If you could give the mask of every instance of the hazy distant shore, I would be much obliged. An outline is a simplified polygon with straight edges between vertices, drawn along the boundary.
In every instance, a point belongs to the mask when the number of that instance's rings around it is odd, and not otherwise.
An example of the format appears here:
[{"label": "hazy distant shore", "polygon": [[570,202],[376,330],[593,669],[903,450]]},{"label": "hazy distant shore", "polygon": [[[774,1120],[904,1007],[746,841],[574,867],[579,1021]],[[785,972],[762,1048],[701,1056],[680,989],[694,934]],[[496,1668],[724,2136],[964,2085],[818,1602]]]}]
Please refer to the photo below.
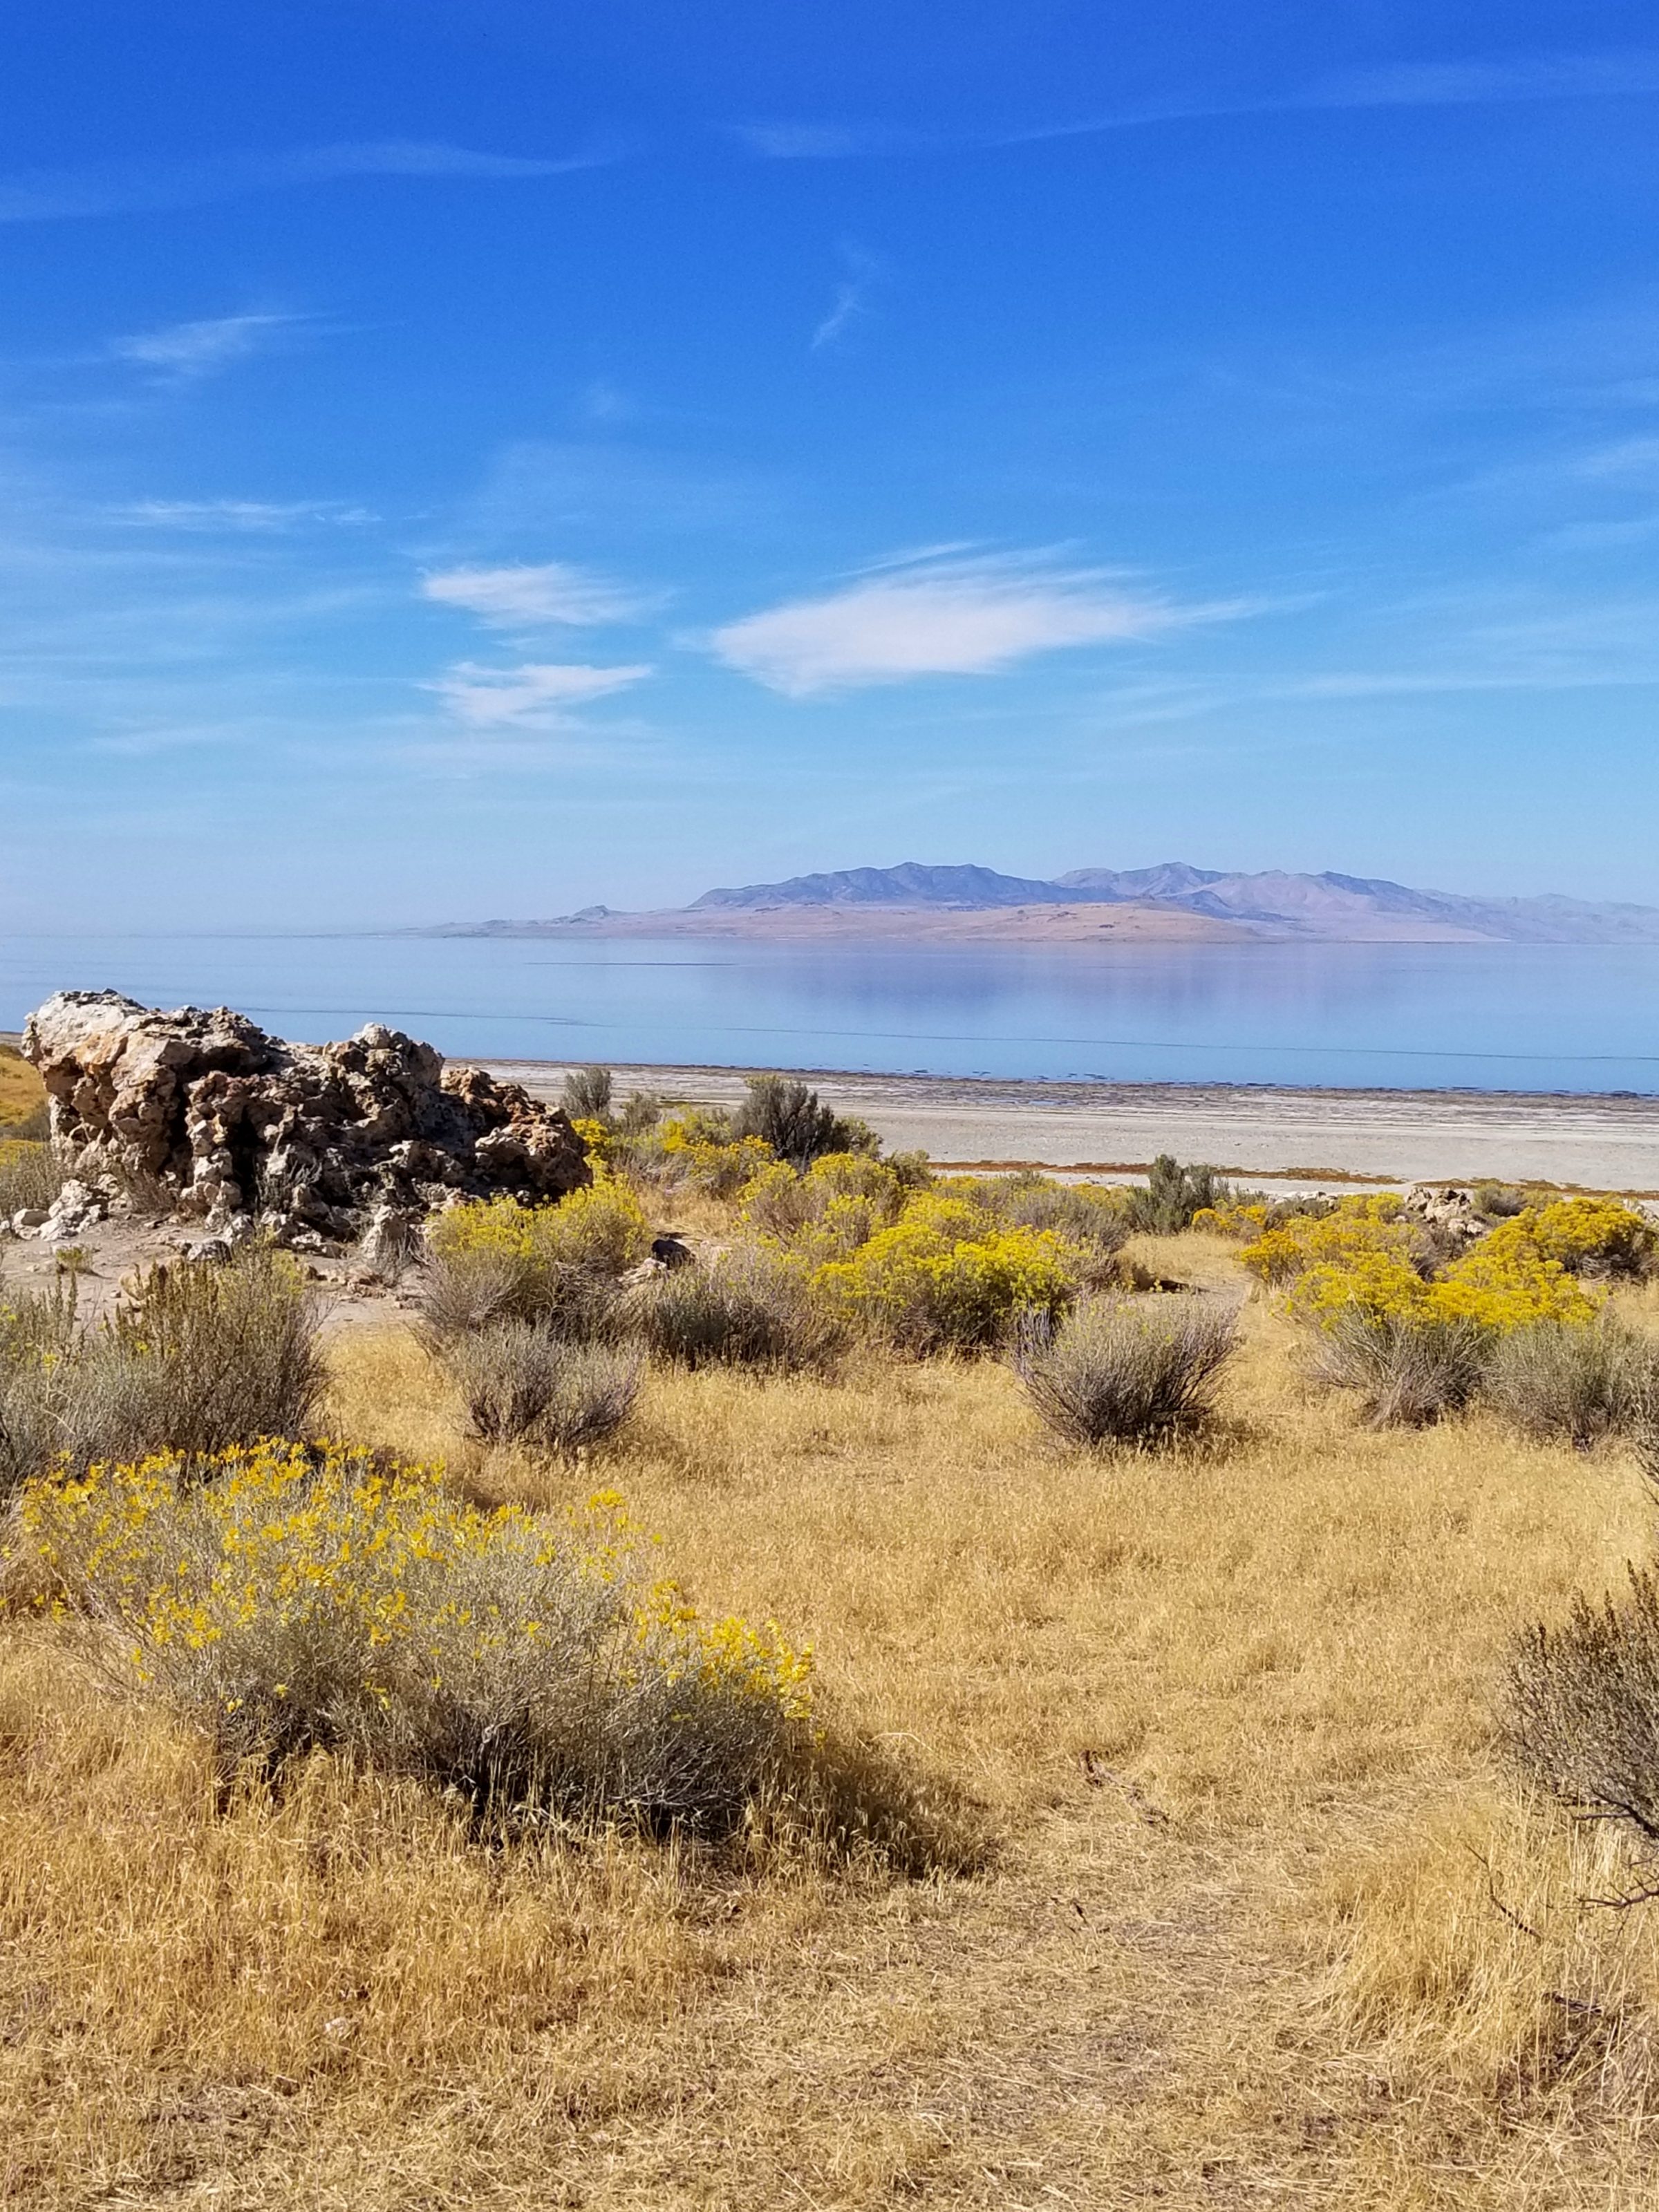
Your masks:
[{"label": "hazy distant shore", "polygon": [[[1159,1151],[1210,1162],[1239,1176],[1284,1182],[1514,1180],[1659,1195],[1659,1097],[1462,1091],[1304,1089],[1217,1085],[1120,1084],[806,1072],[825,1098],[869,1121],[891,1149],[922,1148],[941,1164],[1038,1166],[1122,1176],[1138,1172]],[[615,1070],[619,1092],[638,1087],[699,1103],[731,1103],[742,1095],[743,1071],[708,1067],[627,1066]],[[538,1060],[490,1060],[488,1066],[544,1096],[557,1096],[566,1064]]]}]

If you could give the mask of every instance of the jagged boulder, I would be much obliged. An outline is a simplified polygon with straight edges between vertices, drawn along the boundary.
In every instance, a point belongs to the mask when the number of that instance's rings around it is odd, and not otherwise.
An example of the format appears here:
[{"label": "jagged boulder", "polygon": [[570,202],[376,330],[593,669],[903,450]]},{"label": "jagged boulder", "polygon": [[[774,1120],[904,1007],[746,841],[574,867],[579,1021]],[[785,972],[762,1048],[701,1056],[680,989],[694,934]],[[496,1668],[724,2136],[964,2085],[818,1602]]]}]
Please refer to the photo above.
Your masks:
[{"label": "jagged boulder", "polygon": [[554,1200],[590,1180],[585,1155],[566,1115],[471,1066],[447,1066],[434,1048],[374,1023],[344,1042],[313,1047],[278,1040],[229,1009],[156,1011],[114,993],[59,992],[28,1018],[22,1046],[49,1092],[52,1133],[74,1178],[109,1198],[135,1198],[233,1235],[258,1225],[291,1243],[347,1242],[388,1212],[417,1216],[461,1197],[509,1193],[529,1201]]},{"label": "jagged boulder", "polygon": [[1480,1212],[1471,1191],[1456,1186],[1408,1185],[1402,1195],[1401,1212],[1407,1219],[1421,1224],[1437,1240],[1446,1245],[1471,1244],[1487,1234],[1491,1224]]}]

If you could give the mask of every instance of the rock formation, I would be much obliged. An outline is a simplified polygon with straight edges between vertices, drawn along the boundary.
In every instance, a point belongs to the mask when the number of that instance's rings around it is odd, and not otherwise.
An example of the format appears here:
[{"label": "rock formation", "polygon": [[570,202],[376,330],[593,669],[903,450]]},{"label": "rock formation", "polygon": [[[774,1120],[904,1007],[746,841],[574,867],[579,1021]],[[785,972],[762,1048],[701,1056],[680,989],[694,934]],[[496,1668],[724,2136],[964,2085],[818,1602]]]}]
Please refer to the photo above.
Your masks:
[{"label": "rock formation", "polygon": [[590,1179],[584,1153],[566,1115],[473,1066],[447,1066],[434,1048],[374,1023],[346,1042],[315,1047],[283,1042],[228,1009],[155,1012],[116,993],[58,993],[28,1018],[22,1050],[42,1075],[51,1102],[52,1133],[76,1182],[107,1203],[125,1199],[203,1222],[210,1233],[234,1236],[258,1226],[302,1249],[354,1239],[374,1220],[383,1237],[399,1216],[411,1220],[457,1198],[508,1193],[531,1202],[556,1200]]}]

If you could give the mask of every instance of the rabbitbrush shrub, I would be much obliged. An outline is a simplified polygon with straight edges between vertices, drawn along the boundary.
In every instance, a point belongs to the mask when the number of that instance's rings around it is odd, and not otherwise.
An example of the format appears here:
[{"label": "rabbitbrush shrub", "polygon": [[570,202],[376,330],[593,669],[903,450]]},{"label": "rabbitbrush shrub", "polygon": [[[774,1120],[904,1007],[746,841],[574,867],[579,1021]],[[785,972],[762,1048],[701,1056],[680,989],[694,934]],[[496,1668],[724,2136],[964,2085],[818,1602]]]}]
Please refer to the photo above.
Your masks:
[{"label": "rabbitbrush shrub", "polygon": [[550,1321],[568,1334],[590,1335],[602,1332],[616,1297],[619,1279],[649,1252],[650,1231],[638,1200],[627,1184],[606,1179],[573,1193],[555,1206],[526,1207],[509,1197],[458,1205],[438,1217],[427,1231],[428,1260],[422,1287],[422,1314],[428,1331],[437,1338],[458,1337],[495,1321]]},{"label": "rabbitbrush shrub", "polygon": [[556,1516],[471,1505],[444,1489],[439,1471],[345,1449],[269,1443],[193,1467],[173,1455],[30,1482],[20,1500],[11,1571],[68,1618],[82,1620],[104,1666],[118,1680],[164,1700],[214,1741],[225,1771],[250,1759],[269,1770],[311,1750],[338,1751],[459,1794],[481,1814],[529,1810],[718,1832],[732,1826],[770,1778],[811,1707],[811,1652],[791,1649],[775,1625],[707,1618],[647,1570],[650,1547],[614,1492]]},{"label": "rabbitbrush shrub", "polygon": [[1079,1255],[1053,1231],[1009,1226],[984,1208],[937,1188],[911,1197],[896,1223],[878,1231],[850,1256],[819,1266],[811,1278],[813,1285],[854,1324],[914,1352],[981,1350],[1004,1340],[1021,1316],[1033,1313],[1056,1319],[1073,1302],[1080,1275]]},{"label": "rabbitbrush shrub", "polygon": [[1047,1424],[1069,1442],[1093,1448],[1109,1443],[1151,1443],[1197,1424],[1212,1412],[1220,1373],[1237,1346],[1236,1310],[1200,1294],[1172,1294],[1130,1300],[1097,1299],[1083,1304],[1056,1327],[1043,1318],[1027,1319],[1017,1339],[1013,1363],[1029,1398]]}]

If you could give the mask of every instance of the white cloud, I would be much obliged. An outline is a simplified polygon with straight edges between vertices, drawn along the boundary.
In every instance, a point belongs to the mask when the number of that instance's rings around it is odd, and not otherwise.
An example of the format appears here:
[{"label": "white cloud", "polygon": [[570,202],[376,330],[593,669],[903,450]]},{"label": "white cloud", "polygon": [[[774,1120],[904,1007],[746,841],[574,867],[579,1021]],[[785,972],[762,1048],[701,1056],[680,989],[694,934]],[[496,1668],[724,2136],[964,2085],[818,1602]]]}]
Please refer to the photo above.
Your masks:
[{"label": "white cloud", "polygon": [[185,322],[114,341],[111,349],[116,357],[183,380],[207,375],[255,352],[272,331],[291,323],[295,318],[277,313],[246,313],[217,318]]},{"label": "white cloud", "polygon": [[511,629],[551,623],[586,626],[623,620],[638,610],[637,599],[618,587],[565,562],[462,568],[425,574],[421,586],[424,598],[466,610],[494,625]]},{"label": "white cloud", "polygon": [[438,694],[458,720],[471,729],[556,726],[567,709],[615,692],[642,680],[653,672],[646,665],[602,667],[579,665],[527,664],[510,669],[493,669],[461,662],[444,678],[427,687]]},{"label": "white cloud", "polygon": [[722,662],[792,697],[947,673],[989,674],[1034,654],[1067,647],[1146,637],[1176,624],[1232,610],[1183,610],[1129,591],[1100,571],[1060,571],[1029,562],[939,562],[879,574],[823,597],[791,602],[727,624],[714,634],[713,647]]},{"label": "white cloud", "polygon": [[113,167],[74,171],[32,172],[0,179],[0,223],[70,219],[186,207],[267,190],[376,176],[489,180],[531,179],[552,177],[603,165],[616,157],[605,151],[550,158],[501,155],[438,143],[414,141],[345,142],[265,153],[247,153],[163,167]]},{"label": "white cloud", "polygon": [[222,530],[257,532],[282,532],[310,524],[362,525],[379,520],[371,510],[332,501],[272,502],[229,499],[175,501],[152,499],[105,510],[112,520],[129,525],[191,532]]},{"label": "white cloud", "polygon": [[843,246],[841,253],[848,272],[837,289],[831,308],[816,327],[810,343],[815,352],[836,343],[853,324],[868,312],[872,289],[883,271],[875,258],[854,247]]},{"label": "white cloud", "polygon": [[1659,52],[1632,50],[1589,53],[1562,53],[1448,63],[1411,64],[1332,80],[1304,94],[1297,105],[1334,106],[1468,105],[1645,95],[1659,90]]},{"label": "white cloud", "polygon": [[887,143],[880,135],[829,124],[781,122],[734,126],[732,135],[747,150],[766,160],[836,160],[880,149]]}]

